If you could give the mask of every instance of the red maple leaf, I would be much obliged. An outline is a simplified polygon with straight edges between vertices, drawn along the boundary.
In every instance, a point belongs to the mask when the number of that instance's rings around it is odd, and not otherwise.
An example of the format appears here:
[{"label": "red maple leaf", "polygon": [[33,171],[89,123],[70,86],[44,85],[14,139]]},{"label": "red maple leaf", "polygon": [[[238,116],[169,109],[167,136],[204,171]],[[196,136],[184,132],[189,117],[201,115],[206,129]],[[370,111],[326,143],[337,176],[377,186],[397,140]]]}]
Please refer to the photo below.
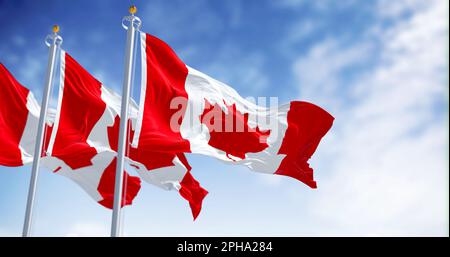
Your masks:
[{"label": "red maple leaf", "polygon": [[270,130],[260,130],[259,127],[253,128],[248,125],[249,113],[242,113],[236,109],[236,104],[228,105],[224,102],[227,107],[228,113],[224,113],[221,107],[217,103],[213,106],[209,101],[205,99],[205,108],[202,115],[200,117],[200,121],[208,127],[210,138],[208,144],[211,146],[226,152],[227,157],[234,161],[230,156],[231,155],[245,160],[245,154],[251,152],[255,153],[262,151],[268,147],[267,139],[270,134]]}]

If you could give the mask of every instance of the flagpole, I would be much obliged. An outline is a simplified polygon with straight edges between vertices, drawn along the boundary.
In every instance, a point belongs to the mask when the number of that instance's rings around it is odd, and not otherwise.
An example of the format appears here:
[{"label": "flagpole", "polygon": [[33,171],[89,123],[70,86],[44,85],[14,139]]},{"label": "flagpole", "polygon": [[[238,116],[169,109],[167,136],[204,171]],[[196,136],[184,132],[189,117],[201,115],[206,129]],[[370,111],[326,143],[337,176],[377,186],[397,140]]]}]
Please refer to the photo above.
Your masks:
[{"label": "flagpole", "polygon": [[[134,15],[138,9],[134,6],[129,7],[130,16],[123,17],[122,25],[127,31],[127,36],[125,60],[124,80],[122,92],[121,113],[120,126],[118,142],[118,150],[116,172],[115,180],[114,199],[111,229],[111,237],[117,237],[121,235],[121,206],[123,190],[124,161],[127,139],[128,109],[131,85],[133,78],[133,57],[135,42],[135,35],[141,24],[141,20]],[[126,21],[130,22],[128,26],[123,23]]]},{"label": "flagpole", "polygon": [[47,71],[46,75],[42,101],[40,113],[34,154],[31,177],[29,187],[27,203],[22,236],[26,237],[30,236],[32,223],[33,209],[35,198],[39,168],[40,159],[42,152],[43,139],[45,130],[45,125],[48,103],[52,86],[56,55],[58,48],[62,43],[62,38],[57,34],[59,31],[59,26],[55,25],[53,28],[53,34],[48,35],[45,41],[46,45],[50,47],[49,51]]}]

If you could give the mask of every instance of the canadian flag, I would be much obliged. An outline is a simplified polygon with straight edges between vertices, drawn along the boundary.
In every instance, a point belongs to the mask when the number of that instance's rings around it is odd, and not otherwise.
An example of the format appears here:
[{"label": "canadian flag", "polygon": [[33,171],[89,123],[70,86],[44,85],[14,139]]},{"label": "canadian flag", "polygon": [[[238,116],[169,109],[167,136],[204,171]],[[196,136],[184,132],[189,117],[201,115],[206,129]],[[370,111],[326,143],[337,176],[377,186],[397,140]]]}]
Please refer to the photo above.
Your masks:
[{"label": "canadian flag", "polygon": [[[111,91],[106,88],[71,57],[71,56],[61,49],[60,57],[60,81],[58,102],[54,124],[49,139],[43,164],[58,174],[68,177],[76,182],[98,202],[108,208],[112,208],[114,196],[114,181],[116,169],[116,153],[111,147],[111,143],[107,135],[108,127],[113,125],[117,114],[115,109],[109,107],[108,102],[115,103],[119,97]],[[122,205],[130,204],[140,189],[140,178],[128,175],[124,170],[124,194],[122,198]]]},{"label": "canadian flag", "polygon": [[142,62],[141,96],[136,127],[132,144],[136,148],[147,148],[158,147],[174,153],[183,152],[198,153],[214,157],[227,162],[245,165],[255,171],[293,177],[313,188],[317,186],[313,176],[313,170],[309,166],[308,161],[316,149],[321,139],[331,127],[334,119],[329,113],[317,106],[306,102],[294,101],[289,104],[267,108],[259,106],[243,98],[232,88],[184,64],[167,44],[152,35],[141,33],[141,54]]},{"label": "canadian flag", "polygon": [[[107,88],[90,74],[69,55],[65,51],[61,51],[61,78],[58,103],[54,127],[49,140],[47,154],[55,159],[51,162],[46,162],[46,164],[53,167],[56,171],[73,179],[81,185],[91,185],[92,195],[96,195],[95,199],[105,207],[112,208],[113,204],[115,170],[116,166],[117,145],[120,120],[121,97]],[[174,153],[161,150],[157,146],[134,148],[129,143],[126,153],[127,159],[133,167],[139,168],[137,173],[147,182],[167,190],[173,189],[179,191],[180,195],[189,202],[195,220],[201,209],[202,201],[207,193],[193,177],[190,173],[190,167],[183,153]],[[140,178],[124,174],[124,191],[123,204],[130,204],[140,189]],[[128,130],[131,138],[138,114],[136,105],[132,100],[129,109],[130,117]],[[90,169],[84,173],[82,169]]]},{"label": "canadian flag", "polygon": [[[114,190],[115,162],[115,153],[107,147],[108,141],[98,141],[93,144],[99,147],[89,145],[86,136],[91,134],[91,125],[99,123],[94,114],[99,110],[100,106],[92,102],[92,98],[87,100],[86,95],[76,94],[82,91],[95,96],[96,80],[92,77],[71,58],[67,66],[63,60],[61,82],[60,88],[65,94],[60,91],[59,106],[64,102],[64,108],[49,109],[45,130],[44,143],[41,164],[58,174],[68,177],[74,181],[80,186],[94,199],[104,206],[112,208]],[[35,144],[40,108],[32,93],[18,82],[4,66],[0,64],[0,102],[0,128],[2,132],[0,136],[0,165],[9,166],[21,166],[32,163]],[[122,205],[131,203],[140,188],[140,178],[125,175],[125,183],[127,189],[124,194]],[[77,116],[77,111],[86,111],[84,117]],[[62,97],[68,94],[72,97]],[[62,52],[60,56],[66,56]],[[64,74],[70,74],[67,78]]]},{"label": "canadian flag", "polygon": [[[229,163],[245,165],[255,171],[293,177],[313,188],[317,186],[308,162],[323,137],[332,126],[334,118],[324,110],[311,103],[296,101],[280,106],[263,107],[243,98],[232,88],[184,64],[167,44],[153,36],[141,32],[141,95],[139,107],[132,100],[129,107],[127,160],[136,170],[139,177],[132,176],[125,172],[122,206],[131,204],[140,189],[140,179],[167,190],[176,190],[189,202],[194,219],[199,215],[206,192],[192,175],[185,153],[198,153],[214,157]],[[60,85],[57,110],[50,110],[46,128],[42,164],[59,174],[68,177],[77,183],[93,198],[105,207],[111,208],[113,203],[117,143],[120,120],[121,97],[109,89],[91,75],[69,55],[61,50],[60,67]],[[18,83],[2,64],[0,70],[0,128],[2,132],[0,143],[0,165],[20,166],[32,162],[40,107],[30,91]]]},{"label": "canadian flag", "polygon": [[37,130],[38,120],[40,108],[32,93],[18,82],[6,68],[3,64],[0,63],[0,132],[0,165],[13,167],[20,166],[31,163],[33,159],[32,154],[34,153],[35,141]]},{"label": "canadian flag", "polygon": [[[96,201],[108,208],[112,208],[114,191],[118,134],[120,119],[121,97],[106,87],[91,75],[68,54],[62,50],[60,56],[60,84],[57,110],[50,109],[46,126],[42,159],[41,164],[56,173],[68,177],[79,185]],[[11,166],[20,166],[32,162],[40,108],[30,91],[18,83],[5,67],[1,65],[0,84],[5,90],[1,90],[0,129],[5,132],[1,135],[0,165]],[[138,174],[147,182],[167,190],[175,190],[189,202],[194,219],[199,215],[203,200],[207,193],[190,173],[191,168],[182,152],[176,153],[162,151],[156,146],[145,148],[133,148],[130,143],[126,154],[131,166],[138,168]],[[125,170],[124,181],[124,194],[122,198],[122,206],[131,204],[140,189],[140,177],[130,176]],[[129,125],[130,139],[133,133],[137,117],[137,105],[131,100]]]}]

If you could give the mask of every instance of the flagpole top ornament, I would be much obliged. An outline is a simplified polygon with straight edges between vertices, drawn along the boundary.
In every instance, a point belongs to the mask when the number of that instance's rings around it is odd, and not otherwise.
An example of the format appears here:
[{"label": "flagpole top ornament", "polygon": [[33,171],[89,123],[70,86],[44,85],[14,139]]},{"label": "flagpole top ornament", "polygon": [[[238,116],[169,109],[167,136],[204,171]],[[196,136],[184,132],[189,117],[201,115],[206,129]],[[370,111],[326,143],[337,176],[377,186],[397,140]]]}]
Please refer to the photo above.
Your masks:
[{"label": "flagpole top ornament", "polygon": [[52,28],[52,32],[54,33],[47,35],[47,37],[45,39],[45,44],[49,47],[53,45],[54,44],[58,46],[59,46],[62,44],[63,40],[62,37],[57,33],[60,31],[60,27],[58,25],[54,25]]},{"label": "flagpole top ornament", "polygon": [[133,5],[129,7],[129,12],[132,16],[133,15],[137,12],[137,7],[134,5]]},{"label": "flagpole top ornament", "polygon": [[141,25],[142,23],[139,17],[135,16],[135,15],[137,11],[137,7],[134,5],[133,5],[129,7],[129,13],[132,15],[124,17],[122,20],[122,27],[127,30],[128,30],[129,25],[132,25],[136,30],[140,31]]},{"label": "flagpole top ornament", "polygon": [[54,25],[52,28],[53,33],[55,33],[55,34],[59,32],[60,31],[60,27],[58,25]]}]

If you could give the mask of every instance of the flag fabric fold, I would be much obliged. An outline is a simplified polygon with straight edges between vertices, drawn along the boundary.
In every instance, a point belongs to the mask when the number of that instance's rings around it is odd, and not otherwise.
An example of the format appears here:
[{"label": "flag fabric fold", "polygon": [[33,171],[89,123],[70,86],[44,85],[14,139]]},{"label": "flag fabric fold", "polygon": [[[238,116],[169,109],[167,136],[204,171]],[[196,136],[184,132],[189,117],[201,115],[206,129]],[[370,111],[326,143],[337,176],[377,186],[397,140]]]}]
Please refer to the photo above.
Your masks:
[{"label": "flag fabric fold", "polygon": [[[43,164],[58,174],[68,177],[80,185],[95,200],[107,208],[112,208],[114,196],[114,182],[116,166],[116,153],[111,148],[106,134],[108,127],[113,125],[116,114],[111,108],[107,108],[106,101],[113,101],[118,98],[90,74],[69,55],[61,49],[60,60],[60,84],[57,110],[54,124],[46,152],[47,158],[43,159]],[[124,171],[124,192],[121,205],[130,205],[140,189],[140,179]]]},{"label": "flag fabric fold", "polygon": [[0,63],[0,127],[0,165],[7,166],[21,166],[32,162],[35,145],[35,140],[37,132],[38,119],[40,111],[39,105],[31,92],[17,81],[4,65]]},{"label": "flag fabric fold", "polygon": [[[195,220],[200,211],[204,197],[208,193],[191,174],[191,169],[183,153],[190,153],[190,144],[188,140],[184,139],[179,131],[172,129],[171,120],[177,116],[177,110],[170,108],[173,98],[187,99],[187,93],[183,85],[187,74],[187,68],[176,56],[174,52],[168,52],[163,49],[156,49],[155,52],[164,51],[172,56],[160,55],[147,51],[145,34],[141,34],[141,78],[143,85],[141,91],[140,103],[135,131],[131,147],[137,149],[137,155],[130,154],[131,161],[140,163],[145,165],[136,165],[138,172],[144,180],[167,189],[174,188],[178,190],[181,196],[189,202]],[[168,173],[157,169],[147,173],[149,166],[144,164],[148,159],[158,162],[156,167],[170,165],[167,169],[172,171],[171,177],[163,178]],[[148,136],[135,136],[141,134]]]},{"label": "flag fabric fold", "polygon": [[[198,217],[205,197],[208,193],[193,176],[185,154],[196,153],[214,157],[228,163],[245,165],[253,171],[292,177],[312,188],[317,187],[313,172],[308,162],[322,139],[332,126],[334,119],[328,112],[309,102],[293,101],[288,104],[265,107],[243,98],[232,88],[185,64],[165,42],[151,35],[140,32],[141,64],[141,94],[139,106],[131,99],[129,108],[128,137],[125,157],[130,167],[134,168],[139,176],[131,176],[124,170],[124,190],[122,206],[131,204],[141,188],[141,180],[166,190],[175,190],[189,203],[194,219]],[[113,207],[115,177],[117,158],[117,146],[121,108],[121,97],[91,75],[67,53],[61,49],[60,60],[60,83],[57,110],[49,109],[45,132],[42,159],[41,163],[55,173],[68,177],[79,185],[98,203],[108,208]],[[32,162],[40,108],[32,93],[18,82],[4,66],[0,63],[0,131],[0,166],[21,166]]]},{"label": "flag fabric fold", "polygon": [[[62,50],[61,55],[61,71],[60,92],[54,127],[49,140],[47,154],[52,157],[46,164],[61,174],[67,176],[76,181],[101,204],[112,209],[113,202],[116,162],[118,136],[120,120],[121,97],[105,86],[91,75],[68,54]],[[192,176],[183,183],[178,183],[179,177],[183,178],[189,172],[190,167],[182,153],[172,154],[146,149],[134,148],[129,144],[126,149],[126,160],[137,169],[137,173],[143,180],[166,190],[178,190],[183,197],[188,200],[193,211],[194,219],[198,215],[201,204],[198,200],[206,195],[205,190],[201,188]],[[124,192],[122,205],[131,204],[140,189],[140,178],[130,175],[124,170]],[[134,132],[134,125],[138,116],[136,105],[132,100],[129,107],[129,124],[128,128],[131,138]],[[88,172],[76,172],[87,168]]]},{"label": "flag fabric fold", "polygon": [[[105,86],[91,75],[68,54],[62,50],[60,56],[60,83],[57,110],[49,109],[45,132],[41,164],[57,174],[67,177],[76,183],[96,201],[107,208],[113,207],[118,132],[120,120],[121,97]],[[0,141],[0,165],[9,166],[20,166],[32,163],[40,108],[31,92],[20,84],[2,64],[0,70],[0,82],[3,89],[0,93],[0,128],[3,132]],[[191,168],[182,152],[172,153],[161,151],[156,147],[151,149],[135,148],[128,144],[126,157],[131,166],[136,168],[138,175],[145,181],[166,190],[175,190],[188,201],[195,220],[200,212],[202,201],[207,193],[194,178],[190,172]],[[121,206],[130,205],[140,190],[141,182],[139,177],[133,176],[124,171],[124,192]],[[132,138],[138,114],[136,104],[131,100],[130,108],[129,130]]]},{"label": "flag fabric fold", "polygon": [[142,78],[139,114],[132,145],[139,148],[151,149],[159,146],[166,151],[173,152],[198,153],[214,157],[226,162],[245,165],[252,170],[265,173],[290,176],[313,188],[317,186],[313,176],[313,171],[308,162],[322,138],[332,126],[334,118],[323,109],[308,102],[294,101],[287,105],[263,107],[245,99],[229,86],[208,76],[184,64],[167,44],[158,38],[142,32],[141,37]]},{"label": "flag fabric fold", "polygon": [[[56,173],[67,177],[74,181],[82,188],[95,200],[106,207],[112,208],[114,189],[115,163],[115,153],[107,147],[107,141],[98,140],[95,144],[96,148],[86,143],[93,129],[85,124],[101,126],[98,121],[92,121],[97,117],[87,112],[83,115],[76,116],[73,112],[80,111],[81,106],[88,107],[92,112],[95,104],[91,99],[84,98],[86,94],[77,99],[68,92],[72,90],[85,90],[89,95],[96,91],[91,88],[87,90],[88,85],[94,87],[92,78],[88,79],[90,75],[85,71],[72,59],[70,65],[64,65],[67,56],[62,51],[61,80],[59,102],[57,110],[49,108],[45,128],[41,165],[48,168]],[[40,108],[32,93],[18,82],[6,68],[1,63],[0,68],[0,84],[2,88],[0,92],[0,128],[2,132],[0,136],[0,165],[9,166],[22,166],[32,162],[35,145]],[[126,190],[124,196],[123,205],[131,203],[140,188],[140,178],[126,175],[124,182]],[[73,77],[67,77],[63,75],[72,73]],[[50,154],[53,149],[55,154]]]}]

